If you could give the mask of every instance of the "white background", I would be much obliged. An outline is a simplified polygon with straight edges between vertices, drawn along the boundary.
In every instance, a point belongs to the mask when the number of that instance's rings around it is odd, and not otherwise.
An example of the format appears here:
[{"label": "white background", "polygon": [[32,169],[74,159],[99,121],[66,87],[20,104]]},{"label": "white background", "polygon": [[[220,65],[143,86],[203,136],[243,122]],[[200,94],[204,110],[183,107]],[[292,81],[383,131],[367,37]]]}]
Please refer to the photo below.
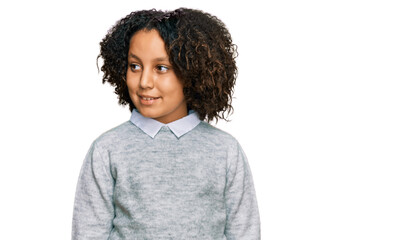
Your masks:
[{"label": "white background", "polygon": [[154,8],[168,11],[183,6],[203,10],[219,17],[228,27],[239,50],[239,71],[234,102],[235,111],[229,123],[219,121],[218,126],[235,136],[241,143],[248,157],[254,177],[262,224],[262,239],[328,239],[415,239],[415,34],[415,9],[411,1],[370,1],[366,0],[330,1],[291,0],[287,1],[181,1],[26,1],[0,4],[0,134],[1,184],[1,239],[70,239],[72,210],[77,179],[83,159],[92,141],[103,132],[129,119],[129,109],[119,107],[112,88],[102,84],[96,65],[100,41],[115,21],[135,10]]}]

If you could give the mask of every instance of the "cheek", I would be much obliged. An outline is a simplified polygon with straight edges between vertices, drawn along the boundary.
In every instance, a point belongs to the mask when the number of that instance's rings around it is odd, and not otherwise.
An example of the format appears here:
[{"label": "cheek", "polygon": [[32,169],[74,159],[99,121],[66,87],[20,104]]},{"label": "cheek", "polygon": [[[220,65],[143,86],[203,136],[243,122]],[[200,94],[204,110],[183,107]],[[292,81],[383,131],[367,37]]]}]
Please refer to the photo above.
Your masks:
[{"label": "cheek", "polygon": [[177,99],[182,98],[184,97],[183,90],[183,86],[180,84],[179,84],[175,83],[177,84],[172,84],[170,87],[170,91],[175,98]]},{"label": "cheek", "polygon": [[132,91],[132,86],[131,82],[127,80],[126,83],[129,93],[130,92]]},{"label": "cheek", "polygon": [[126,83],[127,87],[129,91],[132,91],[136,89],[138,85],[137,85],[135,80],[127,75],[129,74],[127,72]]},{"label": "cheek", "polygon": [[159,79],[157,88],[162,92],[165,94],[167,94],[175,97],[176,98],[183,94],[183,86],[181,82],[177,78],[173,76],[173,77],[166,78],[162,79]]}]

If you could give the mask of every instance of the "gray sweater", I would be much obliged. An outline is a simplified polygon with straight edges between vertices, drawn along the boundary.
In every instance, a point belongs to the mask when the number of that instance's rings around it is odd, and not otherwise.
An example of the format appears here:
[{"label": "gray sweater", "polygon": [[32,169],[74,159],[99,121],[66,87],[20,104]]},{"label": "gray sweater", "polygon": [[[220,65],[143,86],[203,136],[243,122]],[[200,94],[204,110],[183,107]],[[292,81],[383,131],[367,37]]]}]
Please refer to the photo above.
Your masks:
[{"label": "gray sweater", "polygon": [[130,121],[124,123],[103,134],[93,142],[84,161],[78,181],[73,216],[72,240],[83,239],[87,240],[98,239],[194,239],[203,240],[244,239],[255,240],[260,239],[260,220],[252,177],[246,157],[237,141],[230,135],[204,122],[196,121],[189,116],[179,120],[169,126],[156,122],[152,125],[151,119],[146,120],[149,124],[139,125],[144,117],[134,110]]}]

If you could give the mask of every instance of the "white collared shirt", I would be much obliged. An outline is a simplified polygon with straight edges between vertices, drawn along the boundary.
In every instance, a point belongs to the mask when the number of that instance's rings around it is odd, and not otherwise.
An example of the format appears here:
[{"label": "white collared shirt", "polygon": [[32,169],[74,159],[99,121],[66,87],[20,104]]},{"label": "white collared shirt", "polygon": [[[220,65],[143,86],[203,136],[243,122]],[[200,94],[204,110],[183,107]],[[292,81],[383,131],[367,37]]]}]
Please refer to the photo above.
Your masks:
[{"label": "white collared shirt", "polygon": [[130,121],[148,135],[152,138],[154,138],[163,126],[167,126],[175,135],[178,138],[190,131],[195,127],[201,122],[198,115],[194,110],[190,110],[188,115],[182,118],[167,124],[162,123],[156,120],[151,118],[145,117],[138,112],[137,109],[134,109],[131,116]]}]

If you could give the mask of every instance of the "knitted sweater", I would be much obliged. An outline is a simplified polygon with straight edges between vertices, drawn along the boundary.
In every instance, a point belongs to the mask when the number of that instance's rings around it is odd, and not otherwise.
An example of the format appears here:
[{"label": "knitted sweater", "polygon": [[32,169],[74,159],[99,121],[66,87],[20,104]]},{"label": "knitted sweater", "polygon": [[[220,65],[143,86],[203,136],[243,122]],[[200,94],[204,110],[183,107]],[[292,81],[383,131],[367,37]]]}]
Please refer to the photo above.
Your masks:
[{"label": "knitted sweater", "polygon": [[178,137],[168,126],[162,126],[153,138],[147,134],[131,120],[120,125],[103,134],[93,142],[84,161],[79,177],[74,206],[72,236],[72,240],[115,239],[203,239],[221,240],[225,239],[250,240],[260,239],[260,221],[252,176],[246,157],[237,141],[230,135],[204,122],[199,123]]}]

